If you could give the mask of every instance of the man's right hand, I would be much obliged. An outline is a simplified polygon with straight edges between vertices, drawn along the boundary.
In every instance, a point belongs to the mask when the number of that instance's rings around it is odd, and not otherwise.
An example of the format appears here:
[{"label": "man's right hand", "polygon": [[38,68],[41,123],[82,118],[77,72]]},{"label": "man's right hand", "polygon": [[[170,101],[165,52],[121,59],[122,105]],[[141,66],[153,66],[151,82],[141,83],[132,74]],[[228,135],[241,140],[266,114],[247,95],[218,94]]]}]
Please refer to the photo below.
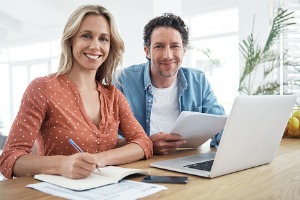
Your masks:
[{"label": "man's right hand", "polygon": [[177,134],[171,134],[163,132],[159,132],[150,136],[151,141],[152,139],[153,145],[154,154],[163,155],[169,154],[170,153],[174,151],[183,144],[186,143],[186,140],[182,138],[183,137]]}]

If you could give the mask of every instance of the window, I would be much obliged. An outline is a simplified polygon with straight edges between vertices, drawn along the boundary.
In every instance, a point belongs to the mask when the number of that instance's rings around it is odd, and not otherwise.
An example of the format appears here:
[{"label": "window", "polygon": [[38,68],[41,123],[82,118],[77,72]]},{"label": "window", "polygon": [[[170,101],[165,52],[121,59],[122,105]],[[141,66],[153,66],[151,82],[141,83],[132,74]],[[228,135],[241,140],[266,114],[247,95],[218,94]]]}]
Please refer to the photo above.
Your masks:
[{"label": "window", "polygon": [[285,46],[285,48],[288,48],[288,54],[289,60],[292,64],[283,70],[283,92],[289,94],[294,94],[298,95],[297,104],[300,105],[300,48],[299,50],[300,37],[299,33],[300,29],[300,2],[290,1],[288,1],[287,5],[287,9],[291,11],[294,11],[293,15],[294,19],[292,21],[296,23],[296,24],[289,27],[288,33],[286,37],[284,38],[283,42]]},{"label": "window", "polygon": [[8,135],[11,125],[19,109],[22,97],[25,90],[28,85],[34,78],[47,75],[56,71],[57,71],[60,51],[59,41],[48,42],[38,43],[22,46],[13,47],[8,49],[0,49],[0,84],[6,86],[1,89],[0,108],[0,122],[2,122],[2,127],[0,131],[4,135]]},{"label": "window", "polygon": [[9,108],[10,102],[10,82],[8,74],[9,74],[9,65],[7,64],[0,64],[0,72],[1,70],[0,77],[0,85],[2,86],[1,88],[0,107],[0,134],[1,132],[6,135],[8,134],[7,128],[10,127],[10,106]]},{"label": "window", "polygon": [[211,84],[220,104],[224,106],[225,111],[229,114],[234,99],[238,94],[239,72],[239,61],[238,18],[238,8],[232,8],[234,9],[229,9],[211,12],[204,14],[197,15],[188,19],[187,19],[190,29],[190,47],[187,53],[187,58],[186,65],[202,70]]}]

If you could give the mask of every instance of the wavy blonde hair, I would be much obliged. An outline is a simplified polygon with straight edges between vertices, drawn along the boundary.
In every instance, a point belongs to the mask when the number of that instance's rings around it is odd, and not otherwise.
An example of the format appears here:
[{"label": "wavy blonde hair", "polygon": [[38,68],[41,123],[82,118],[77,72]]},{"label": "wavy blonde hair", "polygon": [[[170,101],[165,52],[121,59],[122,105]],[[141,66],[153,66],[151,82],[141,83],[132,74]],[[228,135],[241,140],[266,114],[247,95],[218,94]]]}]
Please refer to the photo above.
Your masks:
[{"label": "wavy blonde hair", "polygon": [[70,72],[74,61],[70,40],[74,36],[78,30],[85,16],[90,15],[97,15],[104,16],[108,22],[110,26],[110,47],[109,54],[107,58],[97,70],[95,78],[97,81],[106,85],[110,85],[112,81],[112,76],[118,66],[121,65],[123,57],[122,57],[125,50],[124,43],[119,34],[117,30],[116,24],[113,15],[105,8],[101,6],[97,5],[83,5],[78,8],[72,13],[67,22],[64,29],[62,38],[61,43],[61,53],[58,71],[57,72],[57,76],[62,74],[66,74]]}]

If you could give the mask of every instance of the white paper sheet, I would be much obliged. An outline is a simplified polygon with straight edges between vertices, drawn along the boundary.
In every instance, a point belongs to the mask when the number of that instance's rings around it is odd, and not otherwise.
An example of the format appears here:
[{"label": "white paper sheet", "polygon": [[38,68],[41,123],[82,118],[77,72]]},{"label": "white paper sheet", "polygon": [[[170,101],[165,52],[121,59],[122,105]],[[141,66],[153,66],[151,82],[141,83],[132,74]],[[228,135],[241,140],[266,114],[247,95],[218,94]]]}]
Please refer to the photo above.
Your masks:
[{"label": "white paper sheet", "polygon": [[40,191],[46,193],[56,196],[68,199],[81,200],[100,200],[98,199],[105,200],[133,200],[147,196],[158,192],[167,189],[167,187],[159,185],[133,181],[127,180],[123,180],[116,184],[109,185],[101,187],[83,191],[76,191],[67,189],[48,183],[44,182],[32,184],[27,185],[27,187],[35,189]]},{"label": "white paper sheet", "polygon": [[204,113],[195,112],[187,111],[183,111],[180,115],[176,121],[174,126],[170,133],[180,134],[182,137],[186,139],[186,143],[179,147],[186,148],[197,148],[218,133],[223,130],[228,116],[220,115],[216,115]]}]

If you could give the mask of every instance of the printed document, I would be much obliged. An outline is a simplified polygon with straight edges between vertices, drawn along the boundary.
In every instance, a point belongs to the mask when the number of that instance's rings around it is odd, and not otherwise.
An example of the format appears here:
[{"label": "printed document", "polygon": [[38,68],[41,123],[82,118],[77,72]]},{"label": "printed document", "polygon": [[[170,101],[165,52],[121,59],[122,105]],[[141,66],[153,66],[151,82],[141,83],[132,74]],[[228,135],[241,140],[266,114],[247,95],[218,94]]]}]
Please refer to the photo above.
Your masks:
[{"label": "printed document", "polygon": [[45,182],[38,183],[32,184],[27,185],[27,187],[35,189],[48,194],[68,199],[79,200],[124,200],[124,199],[128,200],[132,200],[140,198],[145,197],[158,192],[167,189],[167,187],[160,185],[140,182],[128,180],[123,180],[118,183],[100,187],[88,190],[80,191],[71,190],[61,187]]},{"label": "printed document", "polygon": [[188,141],[179,148],[197,148],[215,135],[220,132],[224,129],[227,118],[227,116],[223,115],[216,115],[204,113],[188,111],[183,111],[180,115],[176,121],[171,133],[180,135]]}]

